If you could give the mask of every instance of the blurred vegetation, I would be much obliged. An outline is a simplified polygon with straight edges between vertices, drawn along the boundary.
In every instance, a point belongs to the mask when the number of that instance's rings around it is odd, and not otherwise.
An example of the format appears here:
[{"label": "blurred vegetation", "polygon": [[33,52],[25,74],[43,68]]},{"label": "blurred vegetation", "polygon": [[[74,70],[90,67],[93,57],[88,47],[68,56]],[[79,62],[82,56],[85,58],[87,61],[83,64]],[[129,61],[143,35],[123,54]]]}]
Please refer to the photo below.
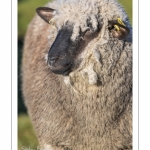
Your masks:
[{"label": "blurred vegetation", "polygon": [[23,112],[26,113],[26,109],[23,103],[22,97],[21,86],[21,78],[20,71],[21,67],[22,51],[24,37],[27,27],[27,26],[32,19],[35,14],[35,9],[40,6],[44,6],[49,0],[18,0],[18,114]]},{"label": "blurred vegetation", "polygon": [[31,20],[35,14],[35,10],[37,7],[45,5],[49,0],[19,0],[18,5],[18,36],[19,40],[21,37],[21,39],[23,38],[26,31],[27,26],[28,24]]},{"label": "blurred vegetation", "polygon": [[[18,150],[22,150],[21,147],[24,146],[29,149],[36,149],[38,144],[34,131],[29,118],[27,114],[26,113],[26,109],[23,102],[21,88],[21,84],[20,71],[22,55],[22,50],[24,37],[27,27],[27,26],[32,19],[35,14],[35,9],[40,6],[44,6],[49,0],[18,0],[18,116]],[[131,25],[132,23],[132,0],[118,0],[123,6],[125,9],[130,19]]]},{"label": "blurred vegetation", "polygon": [[35,134],[34,130],[31,124],[29,117],[25,114],[20,114],[18,118],[18,150],[22,150],[21,147],[25,146],[26,148],[37,149],[38,142],[36,137]]},{"label": "blurred vegetation", "polygon": [[118,0],[120,3],[120,5],[121,3],[129,17],[131,25],[132,25],[132,0]]},{"label": "blurred vegetation", "polygon": [[21,74],[20,76],[21,65],[22,53],[24,36],[27,28],[27,26],[32,19],[35,14],[35,9],[38,7],[43,6],[50,0],[18,0],[18,150],[22,150],[22,148],[23,146],[29,149],[37,149],[38,142],[34,131],[29,118],[27,114],[26,113],[27,111],[24,105],[22,96],[21,85]]}]

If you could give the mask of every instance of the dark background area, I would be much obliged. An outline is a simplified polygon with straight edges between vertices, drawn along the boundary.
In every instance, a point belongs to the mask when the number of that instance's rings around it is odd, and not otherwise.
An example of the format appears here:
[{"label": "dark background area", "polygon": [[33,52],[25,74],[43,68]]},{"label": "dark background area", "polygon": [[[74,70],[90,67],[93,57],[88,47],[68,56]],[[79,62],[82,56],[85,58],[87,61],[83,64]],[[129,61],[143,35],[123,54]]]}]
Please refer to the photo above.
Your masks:
[{"label": "dark background area", "polygon": [[35,10],[37,7],[45,5],[49,0],[18,0],[18,114],[22,113],[26,113],[27,111],[24,105],[22,93],[21,88],[21,63],[22,57],[23,43],[26,30],[29,23],[32,19],[35,14]]}]

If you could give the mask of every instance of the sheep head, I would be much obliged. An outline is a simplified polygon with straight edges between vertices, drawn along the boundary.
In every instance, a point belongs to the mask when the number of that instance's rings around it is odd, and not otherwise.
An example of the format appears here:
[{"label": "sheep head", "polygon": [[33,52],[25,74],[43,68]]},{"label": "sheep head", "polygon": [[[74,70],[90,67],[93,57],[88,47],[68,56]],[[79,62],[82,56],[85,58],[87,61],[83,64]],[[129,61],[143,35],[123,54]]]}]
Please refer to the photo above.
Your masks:
[{"label": "sheep head", "polygon": [[[84,5],[83,2],[85,1],[77,0],[72,2],[68,1],[64,1],[59,4],[54,2],[54,7],[51,5],[47,7],[40,7],[36,9],[39,16],[45,21],[55,28],[54,31],[51,27],[50,31],[53,38],[49,38],[50,43],[48,44],[50,45],[47,57],[47,62],[52,72],[56,74],[60,74],[68,78],[66,81],[69,83],[69,79],[73,79],[73,75],[76,79],[81,75],[85,80],[85,76],[88,76],[88,83],[93,85],[94,84],[98,84],[98,80],[103,80],[107,78],[101,76],[107,76],[107,74],[110,74],[111,70],[115,65],[118,59],[123,48],[123,43],[132,37],[129,29],[130,27],[128,18],[126,14],[119,5],[112,0],[112,3],[107,3],[103,1],[87,1]],[[118,17],[125,23],[125,26],[115,21]],[[119,30],[118,31],[114,29],[114,26],[118,26]],[[74,8],[74,5],[76,5],[80,6],[75,8]],[[108,7],[111,8],[108,12]],[[83,3],[79,5],[78,3]]]},{"label": "sheep head", "polygon": [[[75,40],[72,40],[71,38],[73,34],[74,23],[68,22],[66,24],[62,26],[60,30],[59,30],[54,42],[53,43],[49,50],[48,55],[48,64],[51,70],[56,74],[60,74],[67,75],[76,68],[79,64],[80,60],[78,59],[77,58],[80,53],[84,50],[84,47],[86,47],[88,43],[96,37],[97,37],[99,30],[99,28],[96,29],[98,30],[93,30],[91,26],[90,22],[88,22],[88,26],[89,26],[85,31],[81,31],[80,29],[80,34],[77,36]],[[40,7],[36,9],[36,10],[38,14],[43,20],[52,25],[55,26],[55,24],[53,21],[53,15],[55,11],[56,10],[46,7]]]}]

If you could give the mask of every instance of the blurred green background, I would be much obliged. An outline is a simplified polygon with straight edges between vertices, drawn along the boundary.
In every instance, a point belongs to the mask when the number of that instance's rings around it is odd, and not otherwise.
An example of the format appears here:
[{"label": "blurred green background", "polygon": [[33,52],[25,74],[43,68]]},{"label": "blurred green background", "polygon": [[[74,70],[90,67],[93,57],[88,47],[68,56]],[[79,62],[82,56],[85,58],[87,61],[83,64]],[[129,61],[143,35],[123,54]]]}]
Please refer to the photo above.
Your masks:
[{"label": "blurred green background", "polygon": [[[40,6],[44,6],[50,0],[18,0],[18,150],[22,150],[24,148],[20,148],[23,147],[23,146],[29,149],[37,149],[38,143],[34,130],[32,126],[29,118],[27,114],[27,111],[24,105],[22,96],[21,87],[21,78],[20,73],[22,54],[22,50],[24,38],[25,33],[28,25],[31,20],[35,14],[35,9]],[[123,6],[125,9],[130,19],[131,25],[132,23],[132,0],[118,0]]]}]

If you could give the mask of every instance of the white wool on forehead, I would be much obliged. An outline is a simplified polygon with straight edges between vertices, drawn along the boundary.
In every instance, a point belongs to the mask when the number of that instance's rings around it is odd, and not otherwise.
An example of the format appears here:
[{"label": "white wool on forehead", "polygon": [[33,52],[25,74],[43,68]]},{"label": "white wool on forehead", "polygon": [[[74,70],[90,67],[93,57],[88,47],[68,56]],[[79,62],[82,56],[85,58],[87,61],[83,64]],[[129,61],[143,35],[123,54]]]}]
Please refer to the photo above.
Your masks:
[{"label": "white wool on forehead", "polygon": [[95,9],[90,3],[92,2],[84,1],[77,0],[71,1],[67,0],[69,1],[61,2],[61,4],[57,10],[58,15],[57,15],[54,17],[57,21],[56,20],[57,24],[58,28],[59,28],[67,22],[73,23],[74,27],[73,30],[73,34],[71,38],[74,41],[79,34],[80,30],[83,32],[87,30],[89,28],[87,24],[87,20],[90,20],[90,22],[93,28],[93,30],[95,30],[97,29],[98,21],[97,22],[98,14],[98,10],[97,6]]}]

